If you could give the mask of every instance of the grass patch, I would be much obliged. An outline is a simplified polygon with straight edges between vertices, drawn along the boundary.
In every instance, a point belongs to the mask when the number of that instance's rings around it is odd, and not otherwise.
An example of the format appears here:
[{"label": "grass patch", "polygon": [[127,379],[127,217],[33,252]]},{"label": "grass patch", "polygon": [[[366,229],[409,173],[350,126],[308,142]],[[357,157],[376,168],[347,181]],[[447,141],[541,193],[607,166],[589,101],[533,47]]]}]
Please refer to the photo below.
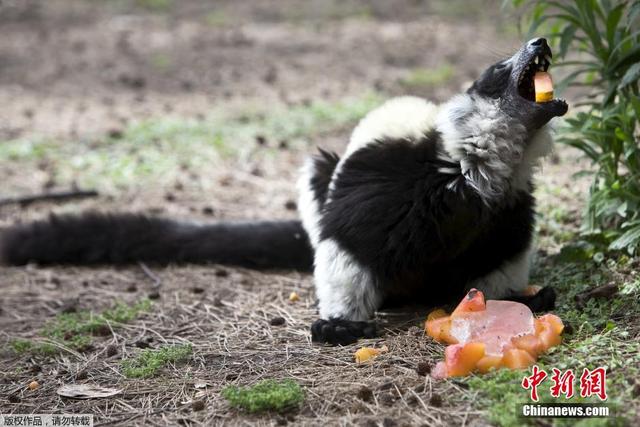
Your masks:
[{"label": "grass patch", "polygon": [[[258,156],[275,155],[277,142],[286,140],[291,148],[303,147],[309,144],[311,138],[351,125],[382,101],[381,96],[371,93],[358,98],[334,102],[315,102],[290,108],[267,108],[263,105],[248,105],[240,112],[231,113],[226,110],[216,110],[203,120],[174,118],[157,118],[134,123],[125,128],[117,137],[85,141],[58,141],[47,138],[7,141],[0,144],[0,160],[20,165],[27,169],[43,162],[48,164],[54,179],[59,184],[76,182],[80,187],[99,189],[103,192],[112,192],[119,188],[130,188],[133,182],[142,185],[151,182],[160,186],[172,183],[177,173],[184,167],[195,170],[210,170],[212,166],[234,158],[243,163]],[[258,135],[271,142],[271,148],[256,150],[255,140]]]},{"label": "grass patch", "polygon": [[157,11],[165,11],[169,9],[172,5],[172,0],[135,0],[136,5],[143,8],[150,10]]},{"label": "grass patch", "polygon": [[304,394],[300,386],[292,380],[285,380],[280,382],[273,380],[264,380],[254,385],[247,387],[228,386],[222,390],[222,396],[226,398],[233,407],[244,410],[251,413],[270,411],[280,412],[297,407],[304,401]]},{"label": "grass patch", "polygon": [[128,378],[146,378],[154,376],[158,370],[168,364],[185,360],[190,358],[193,352],[191,345],[179,345],[175,346],[166,346],[153,350],[144,350],[138,354],[135,358],[122,360],[122,372]]},{"label": "grass patch", "polygon": [[16,339],[10,341],[11,348],[18,354],[28,353],[44,355],[52,355],[59,352],[59,347],[64,347],[78,351],[86,348],[92,343],[94,335],[106,335],[120,323],[127,323],[134,319],[142,312],[148,311],[151,306],[151,301],[146,299],[132,305],[119,303],[101,313],[97,314],[90,311],[82,311],[74,313],[64,313],[57,315],[55,319],[45,324],[40,332],[40,336],[48,341]]},{"label": "grass patch", "polygon": [[450,64],[444,63],[434,68],[421,68],[413,70],[409,75],[401,79],[400,82],[403,86],[414,87],[432,87],[444,84],[452,79],[454,75],[454,67]]},{"label": "grass patch", "polygon": [[220,10],[215,10],[208,13],[205,18],[205,22],[212,27],[217,27],[230,26],[232,23],[228,15],[224,11]]},{"label": "grass patch", "polygon": [[46,342],[35,341],[24,339],[17,338],[19,339],[13,339],[9,341],[9,345],[13,351],[17,354],[25,354],[27,353],[36,355],[49,356],[57,354],[59,350],[56,346],[50,343]]}]

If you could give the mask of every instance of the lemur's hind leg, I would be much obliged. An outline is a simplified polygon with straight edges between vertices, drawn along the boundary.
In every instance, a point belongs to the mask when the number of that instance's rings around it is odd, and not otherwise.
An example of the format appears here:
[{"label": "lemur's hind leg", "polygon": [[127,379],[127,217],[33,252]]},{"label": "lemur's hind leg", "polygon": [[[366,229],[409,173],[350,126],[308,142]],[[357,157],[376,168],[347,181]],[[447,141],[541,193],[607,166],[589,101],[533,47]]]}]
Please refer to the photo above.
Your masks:
[{"label": "lemur's hind leg", "polygon": [[526,305],[534,312],[539,312],[551,310],[555,307],[556,294],[553,288],[545,287],[533,293],[528,285],[529,281],[530,265],[532,256],[530,247],[517,256],[510,260],[505,262],[498,268],[487,275],[473,282],[468,288],[476,288],[482,291],[487,299],[502,299],[512,301],[520,302]]},{"label": "lemur's hind leg", "polygon": [[321,319],[312,324],[312,340],[318,342],[325,342],[336,345],[345,345],[364,337],[370,338],[376,335],[375,324],[368,322],[382,302],[382,295],[377,286],[373,275],[363,266],[358,264],[356,260],[331,239],[320,241],[316,249],[314,277]]},{"label": "lemur's hind leg", "polygon": [[375,325],[367,322],[372,316],[380,301],[372,277],[332,240],[320,241],[322,210],[327,199],[329,184],[339,160],[335,154],[320,151],[320,154],[307,160],[303,168],[298,182],[299,200],[298,206],[303,225],[315,250],[315,263],[314,280],[319,304],[321,319],[314,322],[311,328],[313,341],[335,344],[348,344],[362,337],[371,337],[375,335]]}]

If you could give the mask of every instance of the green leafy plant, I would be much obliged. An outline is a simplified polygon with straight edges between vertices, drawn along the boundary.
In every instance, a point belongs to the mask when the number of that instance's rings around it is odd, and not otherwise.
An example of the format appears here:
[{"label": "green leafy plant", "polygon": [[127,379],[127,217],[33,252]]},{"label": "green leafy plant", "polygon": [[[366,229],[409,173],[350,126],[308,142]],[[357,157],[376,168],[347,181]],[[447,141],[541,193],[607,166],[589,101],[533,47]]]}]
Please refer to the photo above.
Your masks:
[{"label": "green leafy plant", "polygon": [[222,394],[230,403],[234,407],[242,409],[252,413],[268,411],[274,411],[279,412],[294,408],[301,404],[304,399],[304,394],[300,386],[292,380],[286,380],[279,382],[272,380],[264,380],[254,385],[242,388],[235,386],[229,386],[222,390]]},{"label": "green leafy plant", "polygon": [[570,67],[567,76],[555,86],[560,91],[568,86],[580,87],[585,93],[580,101],[571,107],[577,112],[566,119],[566,128],[562,130],[559,140],[580,150],[596,165],[583,229],[585,233],[604,236],[611,250],[626,250],[632,254],[640,250],[640,4],[640,0],[609,0],[537,1],[511,0],[516,7],[526,8],[530,35],[537,33],[548,33],[548,37],[555,46],[556,59],[561,58],[557,66]]}]

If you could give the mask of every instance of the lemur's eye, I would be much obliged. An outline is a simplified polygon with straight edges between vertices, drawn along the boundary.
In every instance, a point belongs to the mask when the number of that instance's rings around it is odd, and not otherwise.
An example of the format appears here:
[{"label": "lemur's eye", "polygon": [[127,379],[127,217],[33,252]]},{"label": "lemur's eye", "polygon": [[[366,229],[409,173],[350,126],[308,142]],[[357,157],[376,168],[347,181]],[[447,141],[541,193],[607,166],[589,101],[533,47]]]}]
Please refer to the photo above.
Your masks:
[{"label": "lemur's eye", "polygon": [[506,66],[506,64],[502,63],[495,65],[495,70],[498,71],[504,69]]}]

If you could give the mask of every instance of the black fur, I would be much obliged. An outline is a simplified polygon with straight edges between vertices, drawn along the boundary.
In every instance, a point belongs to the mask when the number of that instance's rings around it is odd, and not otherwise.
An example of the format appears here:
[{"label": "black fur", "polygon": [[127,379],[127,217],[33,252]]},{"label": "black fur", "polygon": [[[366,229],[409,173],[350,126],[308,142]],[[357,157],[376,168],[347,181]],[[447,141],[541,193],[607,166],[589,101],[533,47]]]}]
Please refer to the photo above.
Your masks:
[{"label": "black fur", "polygon": [[0,262],[15,265],[22,265],[32,261],[42,264],[123,264],[139,262],[149,262],[165,264],[190,262],[195,263],[219,263],[259,269],[275,268],[311,271],[313,254],[306,234],[299,221],[262,222],[250,223],[222,223],[207,225],[198,225],[132,214],[111,214],[87,213],[82,215],[51,216],[49,219],[12,227],[0,233]]},{"label": "black fur", "polygon": [[456,301],[464,295],[464,288],[472,280],[487,275],[526,250],[530,243],[534,224],[534,199],[528,192],[522,191],[513,194],[497,205],[489,206],[472,190],[463,185],[457,186],[455,191],[445,188],[454,176],[438,173],[438,167],[451,166],[436,157],[440,136],[437,132],[432,132],[417,142],[403,140],[381,141],[358,150],[346,160],[337,178],[330,202],[325,205],[322,221],[322,239],[333,238],[358,261],[373,271],[386,299],[396,298],[416,302],[420,301],[432,304]]},{"label": "black fur", "polygon": [[328,187],[335,169],[339,161],[339,158],[337,154],[328,152],[319,148],[319,155],[313,157],[314,167],[314,176],[312,177],[310,182],[315,199],[319,202],[320,206],[324,205],[327,195]]},{"label": "black fur", "polygon": [[534,312],[543,312],[552,310],[555,308],[556,294],[552,287],[544,287],[539,292],[532,296],[514,296],[509,298],[509,300],[523,303],[529,307]]},{"label": "black fur", "polygon": [[311,325],[312,339],[315,342],[323,342],[330,343],[334,345],[346,345],[355,342],[360,338],[373,338],[377,336],[376,324],[372,322],[365,322],[351,321],[339,319],[333,319],[327,320],[319,319]]}]

